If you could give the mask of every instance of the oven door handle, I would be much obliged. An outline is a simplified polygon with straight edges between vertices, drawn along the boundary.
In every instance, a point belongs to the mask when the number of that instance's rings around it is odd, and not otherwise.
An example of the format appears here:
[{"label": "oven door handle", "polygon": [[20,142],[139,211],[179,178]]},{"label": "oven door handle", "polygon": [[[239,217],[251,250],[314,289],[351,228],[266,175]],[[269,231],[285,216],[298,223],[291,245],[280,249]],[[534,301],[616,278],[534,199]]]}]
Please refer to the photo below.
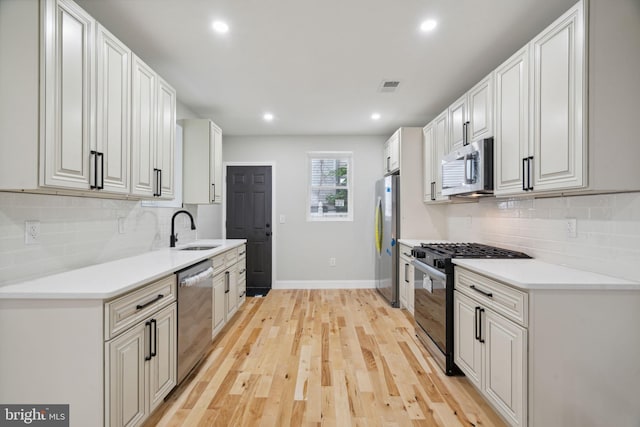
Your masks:
[{"label": "oven door handle", "polygon": [[420,261],[412,260],[411,264],[420,271],[429,275],[430,276],[435,277],[442,280],[446,280],[446,274],[441,272],[434,268]]}]

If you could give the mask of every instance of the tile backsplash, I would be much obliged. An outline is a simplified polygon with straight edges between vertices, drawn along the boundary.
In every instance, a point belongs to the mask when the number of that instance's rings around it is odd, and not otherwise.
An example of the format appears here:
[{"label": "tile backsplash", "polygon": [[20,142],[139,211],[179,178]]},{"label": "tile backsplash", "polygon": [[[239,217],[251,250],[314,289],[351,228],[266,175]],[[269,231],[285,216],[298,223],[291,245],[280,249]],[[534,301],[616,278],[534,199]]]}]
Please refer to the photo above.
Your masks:
[{"label": "tile backsplash", "polygon": [[[0,192],[0,286],[42,276],[134,255],[169,246],[171,218],[176,208],[144,207],[137,201]],[[196,239],[197,231],[191,231],[186,214],[176,217],[176,230],[179,234],[181,244]],[[40,243],[25,245],[25,221],[40,221]],[[195,217],[197,212],[190,210]]]},{"label": "tile backsplash", "polygon": [[[481,199],[478,203],[450,205],[446,206],[446,224],[448,241],[475,241],[521,251],[541,260],[636,281],[640,281],[640,193],[617,194],[531,199],[501,199],[491,198]],[[568,223],[575,218],[576,232],[574,237],[567,231]]]}]

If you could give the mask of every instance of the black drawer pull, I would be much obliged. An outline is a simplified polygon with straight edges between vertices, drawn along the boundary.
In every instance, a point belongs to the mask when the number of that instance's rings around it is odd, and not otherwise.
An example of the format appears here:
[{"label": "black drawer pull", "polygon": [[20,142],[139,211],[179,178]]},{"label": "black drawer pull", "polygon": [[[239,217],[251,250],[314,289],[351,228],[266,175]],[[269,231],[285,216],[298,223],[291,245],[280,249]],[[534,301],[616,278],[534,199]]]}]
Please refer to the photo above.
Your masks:
[{"label": "black drawer pull", "polygon": [[475,285],[471,285],[470,288],[477,292],[482,294],[490,298],[494,297],[492,296],[494,295],[490,292],[486,292],[475,287]]},{"label": "black drawer pull", "polygon": [[136,310],[138,310],[143,309],[159,300],[163,298],[165,296],[162,294],[158,294],[156,298],[143,304],[140,304],[136,306]]}]

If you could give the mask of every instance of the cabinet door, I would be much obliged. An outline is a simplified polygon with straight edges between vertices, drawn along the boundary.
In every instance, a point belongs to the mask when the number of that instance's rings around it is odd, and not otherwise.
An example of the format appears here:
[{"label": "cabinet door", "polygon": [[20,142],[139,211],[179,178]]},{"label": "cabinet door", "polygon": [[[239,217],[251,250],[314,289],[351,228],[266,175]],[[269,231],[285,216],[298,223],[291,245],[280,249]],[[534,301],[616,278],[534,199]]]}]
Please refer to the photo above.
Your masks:
[{"label": "cabinet door", "polygon": [[442,196],[442,171],[441,162],[443,158],[448,152],[449,143],[448,142],[448,112],[444,110],[434,121],[434,139],[435,141],[433,155],[433,170],[435,171],[434,175],[436,178],[434,187],[435,187],[436,194],[435,199],[440,201],[449,199],[449,196]]},{"label": "cabinet door", "polygon": [[157,176],[156,169],[156,126],[155,122],[156,114],[156,81],[157,77],[154,71],[136,56],[132,54],[132,120],[131,125],[132,135],[131,139],[132,151],[132,179],[131,192],[136,195],[152,197],[158,192],[156,185]]},{"label": "cabinet door", "polygon": [[237,276],[238,296],[238,308],[243,304],[246,298],[246,262],[244,259],[238,261],[238,272]]},{"label": "cabinet door", "polygon": [[399,307],[405,309],[408,307],[407,298],[407,274],[408,266],[410,265],[404,257],[400,257],[398,276],[399,296]]},{"label": "cabinet door", "polygon": [[105,364],[108,370],[105,375],[106,412],[107,418],[105,425],[112,426],[132,426],[139,425],[146,416],[145,377],[145,357],[149,356],[148,342],[150,327],[149,323],[142,322],[106,344],[106,359]]},{"label": "cabinet door", "polygon": [[174,163],[176,123],[176,91],[162,79],[158,76],[157,105],[156,166],[160,179],[159,186],[161,198],[170,199],[174,198]]},{"label": "cabinet door", "polygon": [[226,302],[225,304],[226,296],[225,292],[226,286],[226,277],[224,273],[220,273],[213,278],[213,294],[212,335],[213,338],[221,330],[225,323],[226,307]]},{"label": "cabinet door", "polygon": [[483,391],[488,398],[501,413],[514,425],[524,425],[526,418],[526,379],[527,365],[526,361],[527,353],[527,332],[524,328],[487,309],[483,314],[483,336],[485,340],[484,381]]},{"label": "cabinet door", "polygon": [[210,199],[212,203],[222,203],[222,197],[223,176],[222,155],[222,131],[215,124],[211,123],[211,131],[210,138],[212,138],[211,160],[210,161],[211,187],[210,189],[211,195]]},{"label": "cabinet door", "polygon": [[586,158],[583,136],[583,126],[584,49],[583,7],[581,1],[531,41],[533,98],[532,120],[533,160],[532,170],[534,191],[540,191],[573,188],[583,186],[583,173],[586,169],[582,163]]},{"label": "cabinet door", "polygon": [[389,145],[390,153],[390,171],[392,172],[396,171],[400,169],[400,154],[401,134],[402,130],[398,130],[392,137],[390,141],[390,147]]},{"label": "cabinet door", "polygon": [[448,109],[449,119],[449,145],[444,147],[446,155],[449,152],[460,148],[463,146],[465,125],[468,119],[467,104],[467,95],[465,94],[453,103]]},{"label": "cabinet door", "polygon": [[468,93],[467,97],[468,103],[468,122],[467,134],[468,142],[472,142],[481,139],[493,136],[493,110],[494,106],[493,99],[493,74],[490,74],[473,87]]},{"label": "cabinet door", "polygon": [[409,263],[407,274],[407,308],[410,313],[414,316],[415,296],[414,282],[415,272],[415,267]]},{"label": "cabinet door", "polygon": [[483,348],[482,344],[477,338],[480,326],[479,321],[479,304],[457,291],[454,291],[454,360],[456,364],[466,375],[469,380],[479,389],[481,389],[483,362],[482,356]]},{"label": "cabinet door", "polygon": [[528,67],[529,51],[527,45],[495,70],[495,104],[496,108],[494,144],[496,164],[494,169],[495,173],[495,195],[517,194],[523,192],[523,158],[528,157],[529,149],[529,71]]},{"label": "cabinet door", "polygon": [[237,310],[238,306],[238,297],[237,274],[236,267],[232,267],[225,272],[227,277],[226,304],[226,319],[228,320],[234,315]]},{"label": "cabinet door", "polygon": [[434,133],[433,124],[431,122],[423,128],[423,193],[424,191],[423,200],[425,202],[435,200],[435,184],[433,164]]},{"label": "cabinet door", "polygon": [[96,145],[95,149],[99,154],[100,166],[98,170],[101,175],[99,180],[105,191],[120,193],[128,193],[130,186],[130,164],[129,160],[130,144],[130,120],[129,116],[130,94],[130,79],[131,75],[130,60],[131,51],[103,27],[98,24],[97,31],[97,68]]},{"label": "cabinet door", "polygon": [[176,304],[174,303],[153,316],[152,322],[153,336],[151,340],[152,356],[153,356],[149,362],[149,377],[148,381],[149,389],[149,413],[162,402],[164,398],[173,388],[177,382],[177,326],[176,328],[177,315]]},{"label": "cabinet door", "polygon": [[72,1],[59,0],[44,3],[44,32],[49,36],[44,38],[44,104],[42,112],[44,119],[44,140],[41,185],[78,189],[88,189],[90,180],[90,152],[93,122],[92,117],[93,112],[95,64],[94,58],[95,36],[95,21]]}]

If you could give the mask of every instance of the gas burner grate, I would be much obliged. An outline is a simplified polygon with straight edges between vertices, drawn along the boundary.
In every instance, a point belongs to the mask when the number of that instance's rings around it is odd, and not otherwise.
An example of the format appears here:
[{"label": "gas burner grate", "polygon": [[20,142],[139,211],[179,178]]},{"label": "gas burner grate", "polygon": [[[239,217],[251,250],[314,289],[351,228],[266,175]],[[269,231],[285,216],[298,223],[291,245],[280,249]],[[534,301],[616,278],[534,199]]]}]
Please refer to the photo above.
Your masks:
[{"label": "gas burner grate", "polygon": [[428,244],[422,243],[421,247],[425,249],[447,258],[531,258],[527,254],[502,248],[476,243],[440,243]]}]

